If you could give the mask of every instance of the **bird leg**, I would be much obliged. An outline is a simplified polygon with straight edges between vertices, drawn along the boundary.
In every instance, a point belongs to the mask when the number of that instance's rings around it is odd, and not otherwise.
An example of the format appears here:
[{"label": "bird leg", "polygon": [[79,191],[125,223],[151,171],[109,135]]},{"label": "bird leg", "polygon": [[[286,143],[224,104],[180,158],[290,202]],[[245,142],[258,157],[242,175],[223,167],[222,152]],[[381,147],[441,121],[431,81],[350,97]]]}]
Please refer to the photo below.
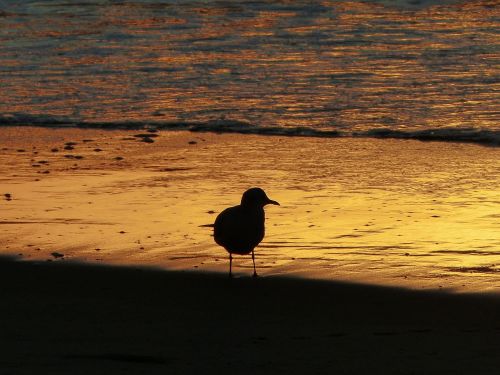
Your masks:
[{"label": "bird leg", "polygon": [[232,275],[232,255],[233,254],[229,253],[229,260],[230,264],[229,271],[229,276],[231,279]]},{"label": "bird leg", "polygon": [[252,250],[252,256],[254,271],[253,277],[257,277],[258,276],[256,271],[255,262],[254,250]]}]

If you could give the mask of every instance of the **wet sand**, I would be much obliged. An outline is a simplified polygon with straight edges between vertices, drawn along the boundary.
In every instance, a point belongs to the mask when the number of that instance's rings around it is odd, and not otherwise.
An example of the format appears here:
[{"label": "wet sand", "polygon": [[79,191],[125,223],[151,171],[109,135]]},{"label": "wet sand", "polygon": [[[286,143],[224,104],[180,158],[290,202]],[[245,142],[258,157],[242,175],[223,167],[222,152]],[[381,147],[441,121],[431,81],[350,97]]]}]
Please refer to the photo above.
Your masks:
[{"label": "wet sand", "polygon": [[288,374],[292,373],[379,374],[496,374],[500,363],[500,300],[490,295],[453,295],[436,292],[422,292],[329,281],[317,281],[279,276],[254,279],[250,278],[230,279],[220,274],[185,271],[167,271],[149,268],[85,265],[66,262],[19,262],[3,257],[0,263],[0,274],[2,306],[0,313],[1,336],[0,363],[2,374],[192,374],[206,372],[217,374]]},{"label": "wet sand", "polygon": [[[498,175],[500,149],[469,144],[369,139],[333,139],[225,134],[131,130],[61,129],[11,127],[0,130],[0,254],[21,256],[25,260],[78,261],[127,265],[149,265],[175,269],[227,273],[227,253],[213,242],[209,226],[218,212],[239,202],[242,192],[252,186],[260,186],[282,206],[267,208],[266,237],[256,252],[257,267],[261,276],[284,275],[400,286],[416,289],[444,289],[459,292],[498,292],[500,288],[500,244],[498,218],[500,183]],[[234,271],[239,278],[251,275],[251,257],[235,257]]]}]

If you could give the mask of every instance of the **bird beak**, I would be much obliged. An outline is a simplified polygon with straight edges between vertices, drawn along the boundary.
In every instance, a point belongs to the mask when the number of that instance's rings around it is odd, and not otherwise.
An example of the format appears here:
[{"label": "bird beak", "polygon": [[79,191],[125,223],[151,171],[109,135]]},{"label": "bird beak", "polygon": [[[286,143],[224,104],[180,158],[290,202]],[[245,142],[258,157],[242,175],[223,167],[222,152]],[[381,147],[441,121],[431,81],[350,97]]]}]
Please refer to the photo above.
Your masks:
[{"label": "bird beak", "polygon": [[267,204],[279,205],[278,206],[280,205],[277,201],[271,200],[269,199],[267,202]]}]

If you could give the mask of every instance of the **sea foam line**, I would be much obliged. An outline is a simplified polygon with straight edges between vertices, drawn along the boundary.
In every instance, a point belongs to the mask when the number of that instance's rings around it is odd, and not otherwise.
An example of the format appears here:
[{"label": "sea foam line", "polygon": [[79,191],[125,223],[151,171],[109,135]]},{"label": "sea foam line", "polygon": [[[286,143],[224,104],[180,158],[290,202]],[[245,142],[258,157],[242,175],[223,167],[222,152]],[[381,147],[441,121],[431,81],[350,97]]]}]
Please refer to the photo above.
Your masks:
[{"label": "sea foam line", "polygon": [[375,128],[364,131],[341,131],[333,129],[317,129],[310,127],[294,127],[260,126],[245,121],[226,119],[211,120],[206,122],[196,121],[107,121],[102,122],[94,121],[85,121],[53,116],[21,114],[14,114],[0,115],[0,126],[34,126],[59,128],[64,127],[134,130],[152,128],[160,130],[185,130],[195,132],[209,132],[266,135],[335,138],[343,137],[410,139],[425,141],[460,142],[474,143],[496,147],[500,147],[500,130],[495,130],[475,128],[435,128],[419,130],[404,130],[385,128]]}]

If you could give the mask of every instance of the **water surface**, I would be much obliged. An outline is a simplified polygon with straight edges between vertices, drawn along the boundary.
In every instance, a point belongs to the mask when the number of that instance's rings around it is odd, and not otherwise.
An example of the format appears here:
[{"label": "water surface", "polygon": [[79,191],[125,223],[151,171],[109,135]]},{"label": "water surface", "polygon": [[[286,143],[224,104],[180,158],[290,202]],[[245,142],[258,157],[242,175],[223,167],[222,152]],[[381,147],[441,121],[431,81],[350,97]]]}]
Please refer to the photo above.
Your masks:
[{"label": "water surface", "polygon": [[242,129],[247,132],[267,132],[324,136],[358,134],[365,135],[470,140],[497,145],[499,141],[499,7],[490,1],[444,2],[435,5],[431,2],[381,1],[377,2],[317,1],[99,1],[95,2],[43,1],[2,1],[0,8],[0,123],[51,124],[55,119],[72,123],[105,122],[118,126],[124,122],[200,123],[213,130]]}]

